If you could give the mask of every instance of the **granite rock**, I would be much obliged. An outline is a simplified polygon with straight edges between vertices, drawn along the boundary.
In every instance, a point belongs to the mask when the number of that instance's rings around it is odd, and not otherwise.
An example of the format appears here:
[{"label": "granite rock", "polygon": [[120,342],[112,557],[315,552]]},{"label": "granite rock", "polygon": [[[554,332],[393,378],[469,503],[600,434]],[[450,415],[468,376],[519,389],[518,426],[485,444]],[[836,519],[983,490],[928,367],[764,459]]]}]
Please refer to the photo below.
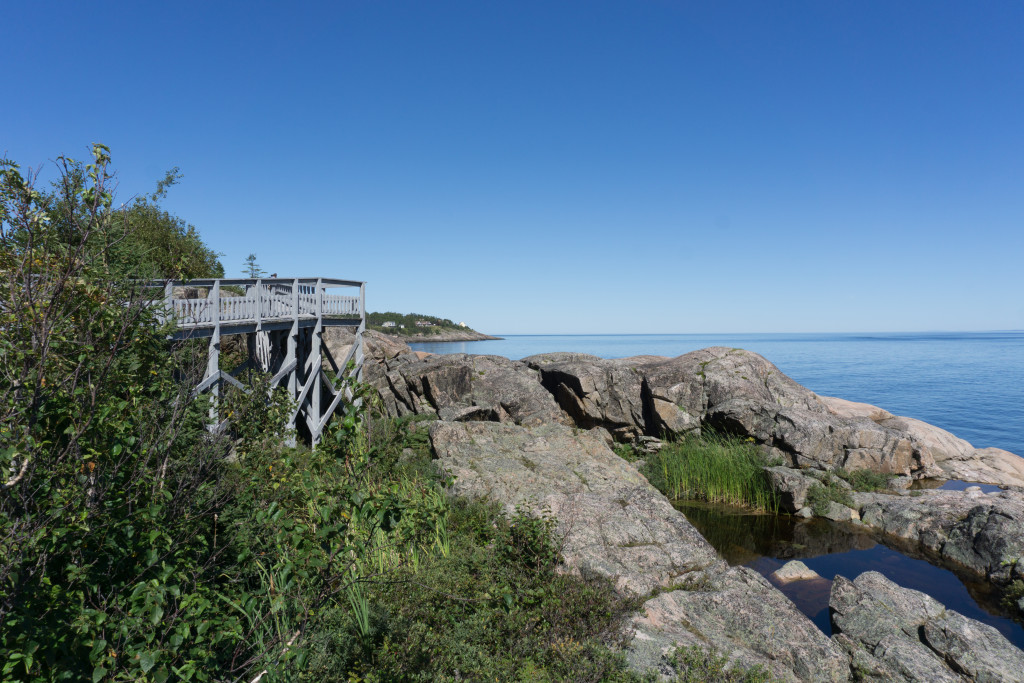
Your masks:
[{"label": "granite rock", "polygon": [[1024,653],[1010,643],[995,629],[948,609],[924,593],[900,587],[877,572],[866,572],[852,581],[838,575],[833,582],[830,604],[834,637],[837,643],[849,652],[861,677],[868,680],[1018,682],[1024,670]]}]

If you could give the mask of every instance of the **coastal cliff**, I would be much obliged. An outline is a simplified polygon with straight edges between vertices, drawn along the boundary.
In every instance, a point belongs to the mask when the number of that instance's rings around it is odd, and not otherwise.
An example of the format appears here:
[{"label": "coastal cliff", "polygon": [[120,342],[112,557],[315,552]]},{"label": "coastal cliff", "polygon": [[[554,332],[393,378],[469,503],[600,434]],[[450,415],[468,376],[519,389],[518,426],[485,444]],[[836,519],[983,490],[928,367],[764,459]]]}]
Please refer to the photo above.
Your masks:
[{"label": "coastal cliff", "polygon": [[[929,598],[866,574],[833,582],[830,605],[835,615],[832,637],[826,636],[773,585],[751,569],[728,566],[686,518],[635,467],[612,451],[617,444],[655,445],[661,437],[677,438],[710,430],[735,434],[757,443],[766,456],[782,462],[768,473],[789,512],[843,519],[929,550],[999,587],[1024,579],[1024,488],[1024,460],[1004,451],[977,448],[938,428],[870,406],[817,395],[788,378],[765,358],[739,349],[709,348],[674,358],[644,357],[610,360],[575,353],[550,353],[514,361],[499,356],[414,354],[391,340],[368,335],[367,379],[377,391],[382,409],[391,416],[428,415],[437,418],[429,432],[437,466],[451,478],[453,495],[495,500],[511,514],[517,509],[546,510],[556,520],[566,572],[611,578],[621,593],[643,600],[630,626],[625,650],[632,667],[641,672],[672,673],[667,657],[675,648],[692,646],[724,653],[733,667],[760,667],[780,681],[916,680],[1019,680],[1024,654],[993,629],[948,610]],[[854,494],[815,513],[806,500],[807,490],[838,472],[862,470],[888,475],[893,487],[884,493]],[[964,474],[1005,487],[998,493],[904,490],[913,479],[953,478]],[[887,621],[873,616],[879,611],[896,615]],[[865,591],[874,596],[870,601],[856,597]]]}]

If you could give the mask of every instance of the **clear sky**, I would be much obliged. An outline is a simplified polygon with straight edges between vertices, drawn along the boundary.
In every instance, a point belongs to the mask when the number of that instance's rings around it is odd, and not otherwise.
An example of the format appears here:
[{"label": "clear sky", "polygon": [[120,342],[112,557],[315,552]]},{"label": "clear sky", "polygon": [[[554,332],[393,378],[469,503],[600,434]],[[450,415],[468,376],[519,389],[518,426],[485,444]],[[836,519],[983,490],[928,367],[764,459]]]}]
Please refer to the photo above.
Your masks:
[{"label": "clear sky", "polygon": [[93,140],[109,144],[119,176],[119,200],[151,191],[167,169],[178,165],[185,176],[163,205],[196,226],[235,277],[251,251],[269,273],[367,280],[369,309],[437,314],[491,333],[784,332],[1024,329],[1024,3],[862,0],[764,2],[445,0],[298,2],[37,2],[0,3],[5,69],[0,124],[0,152],[26,166],[46,165],[59,154],[84,157]]}]

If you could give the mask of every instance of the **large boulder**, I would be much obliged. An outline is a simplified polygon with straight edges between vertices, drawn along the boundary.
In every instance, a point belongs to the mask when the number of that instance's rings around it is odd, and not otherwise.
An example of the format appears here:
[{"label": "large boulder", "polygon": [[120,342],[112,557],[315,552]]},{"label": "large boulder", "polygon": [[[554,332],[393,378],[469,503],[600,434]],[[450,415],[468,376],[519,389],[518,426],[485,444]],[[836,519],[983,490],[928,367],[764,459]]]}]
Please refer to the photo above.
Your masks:
[{"label": "large boulder", "polygon": [[842,415],[821,401],[817,395],[793,381],[760,355],[738,349],[711,347],[643,368],[645,395],[651,404],[655,426],[667,433],[676,433],[675,425],[695,424],[752,438],[796,467],[866,469],[897,474],[908,474],[931,468],[933,464],[903,432],[888,428],[860,415]]},{"label": "large boulder", "polygon": [[429,431],[439,467],[455,479],[451,489],[459,496],[487,497],[502,503],[510,513],[518,506],[528,506],[537,512],[546,510],[558,521],[558,533],[564,537],[566,566],[584,576],[602,575],[615,581],[619,589],[638,596],[680,581],[688,574],[722,567],[715,551],[694,528],[635,468],[612,452],[599,432],[576,432],[565,426],[550,424],[531,429],[490,422],[436,422]]},{"label": "large boulder", "polygon": [[801,681],[829,682],[848,681],[850,677],[849,658],[779,591],[754,570],[744,567],[732,567],[724,570],[705,584],[664,593],[646,602],[642,611],[632,622],[634,637],[627,650],[627,660],[638,670],[649,670],[657,665],[663,654],[677,647],[695,646],[712,649],[727,656],[732,664],[746,668],[760,666],[767,670],[772,680],[792,682]]},{"label": "large boulder", "polygon": [[569,424],[570,420],[557,405],[552,395],[542,386],[537,372],[525,364],[499,356],[490,356],[459,354],[428,356],[422,359],[413,354],[404,354],[384,362],[380,370],[370,375],[371,381],[381,394],[382,402],[390,414],[397,416],[408,414],[436,414],[449,420],[462,415],[474,420],[487,419],[531,426],[550,423]]},{"label": "large boulder", "polygon": [[[363,333],[364,351],[367,360],[379,362],[396,357],[404,353],[411,353],[411,348],[405,343],[373,330],[365,330]],[[339,327],[326,327],[323,332],[323,341],[338,364],[346,357],[355,339],[355,332],[354,328],[338,326]]]},{"label": "large boulder", "polygon": [[619,441],[636,441],[647,432],[641,388],[644,376],[638,366],[651,362],[651,356],[638,359],[606,360],[585,354],[565,353],[549,353],[524,358],[522,362],[539,372],[541,381],[545,388],[554,395],[558,403],[572,418],[577,426],[587,429],[600,426],[606,429]]},{"label": "large boulder", "polygon": [[744,666],[762,665],[779,681],[847,681],[849,673],[848,658],[784,596],[753,570],[729,567],[681,514],[627,462],[612,453],[599,429],[584,432],[553,424],[530,428],[509,424],[436,422],[429,431],[440,469],[454,478],[452,492],[466,496],[484,496],[502,503],[510,513],[518,507],[554,516],[562,543],[562,555],[567,569],[584,577],[599,576],[611,579],[622,593],[635,596],[656,595],[646,601],[634,621],[627,656],[633,668],[644,672],[664,670],[666,658],[676,647],[694,645],[723,653],[734,664]]},{"label": "large boulder", "polygon": [[900,587],[877,572],[866,572],[852,581],[840,576],[833,581],[830,603],[834,639],[852,655],[854,666],[862,679],[883,681],[1019,682],[1024,671],[1024,652],[1015,647],[993,628],[948,609],[924,593]]}]

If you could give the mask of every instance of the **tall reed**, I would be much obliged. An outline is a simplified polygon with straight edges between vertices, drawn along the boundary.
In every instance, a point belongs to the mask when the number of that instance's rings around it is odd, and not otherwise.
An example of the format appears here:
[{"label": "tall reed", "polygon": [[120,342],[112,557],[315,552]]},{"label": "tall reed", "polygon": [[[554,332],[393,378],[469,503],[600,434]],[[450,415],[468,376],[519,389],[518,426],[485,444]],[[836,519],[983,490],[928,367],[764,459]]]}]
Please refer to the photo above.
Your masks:
[{"label": "tall reed", "polygon": [[777,513],[778,501],[764,473],[765,461],[754,444],[737,438],[717,435],[705,435],[700,437],[689,437],[681,441],[668,444],[656,455],[649,459],[646,472],[654,485],[671,498],[743,505]]}]

